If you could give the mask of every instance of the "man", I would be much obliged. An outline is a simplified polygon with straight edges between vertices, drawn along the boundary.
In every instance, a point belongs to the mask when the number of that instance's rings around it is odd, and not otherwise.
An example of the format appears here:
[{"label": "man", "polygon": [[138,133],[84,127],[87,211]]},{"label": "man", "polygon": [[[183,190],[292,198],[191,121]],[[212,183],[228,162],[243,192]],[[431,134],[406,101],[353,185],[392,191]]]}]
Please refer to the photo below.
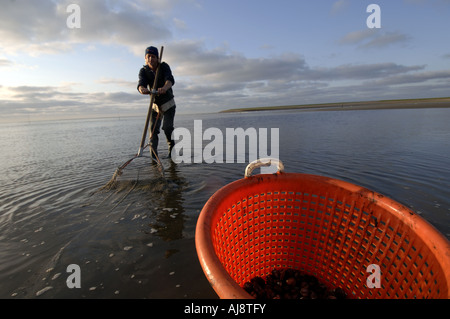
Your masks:
[{"label": "man", "polygon": [[[137,88],[141,94],[150,94],[155,78],[158,65],[160,69],[156,87],[157,91],[157,94],[154,100],[150,129],[153,134],[150,139],[150,143],[154,151],[157,154],[158,143],[161,124],[163,122],[162,128],[165,134],[169,149],[168,157],[171,158],[171,153],[175,143],[171,136],[174,129],[174,121],[176,105],[175,104],[172,87],[175,83],[170,67],[167,63],[164,62],[160,63],[158,50],[156,47],[150,46],[145,50],[145,60],[146,64],[140,69],[139,76],[139,80]],[[152,158],[156,159],[156,155],[152,153]],[[160,112],[158,120],[157,119],[158,112],[159,114]]]}]

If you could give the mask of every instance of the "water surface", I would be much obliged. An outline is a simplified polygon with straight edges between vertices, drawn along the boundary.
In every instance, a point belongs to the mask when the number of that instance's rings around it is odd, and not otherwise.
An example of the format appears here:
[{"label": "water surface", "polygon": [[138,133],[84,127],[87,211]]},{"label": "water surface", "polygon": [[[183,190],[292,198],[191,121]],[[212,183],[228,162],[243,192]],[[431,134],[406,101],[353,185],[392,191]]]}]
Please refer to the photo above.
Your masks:
[{"label": "water surface", "polygon": [[[197,217],[205,202],[219,188],[243,176],[246,163],[175,163],[166,159],[162,160],[165,170],[163,179],[156,166],[150,165],[148,156],[137,159],[125,170],[132,176],[139,176],[139,183],[123,179],[117,190],[95,192],[108,182],[117,167],[135,154],[139,145],[145,118],[112,119],[8,124],[0,124],[0,283],[0,298],[217,298],[204,276],[196,255],[194,240]],[[291,111],[193,115],[176,115],[176,126],[193,130],[194,120],[202,120],[203,131],[212,126],[225,132],[226,128],[279,128],[279,154],[288,172],[301,172],[329,176],[358,184],[384,194],[415,210],[448,238],[450,231],[450,109],[405,109],[391,110],[320,112]],[[69,289],[65,283],[70,274],[66,270],[69,264],[78,264],[81,270],[81,289]],[[164,157],[166,150],[162,140],[159,153]]]}]

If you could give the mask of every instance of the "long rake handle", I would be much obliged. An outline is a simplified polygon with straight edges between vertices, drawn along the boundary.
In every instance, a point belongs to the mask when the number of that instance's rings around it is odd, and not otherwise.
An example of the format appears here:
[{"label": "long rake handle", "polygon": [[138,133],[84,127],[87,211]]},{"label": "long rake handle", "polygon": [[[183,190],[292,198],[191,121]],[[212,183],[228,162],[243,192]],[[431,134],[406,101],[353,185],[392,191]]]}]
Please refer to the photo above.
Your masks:
[{"label": "long rake handle", "polygon": [[155,92],[157,88],[157,84],[159,75],[160,65],[161,64],[164,47],[165,46],[162,46],[160,52],[159,63],[157,68],[155,77],[153,85],[151,92],[151,97],[148,111],[145,125],[141,141],[140,148],[138,152],[137,156],[141,156],[143,150],[145,146],[145,140],[147,135],[148,129],[149,124],[152,112],[153,105],[156,94]]}]

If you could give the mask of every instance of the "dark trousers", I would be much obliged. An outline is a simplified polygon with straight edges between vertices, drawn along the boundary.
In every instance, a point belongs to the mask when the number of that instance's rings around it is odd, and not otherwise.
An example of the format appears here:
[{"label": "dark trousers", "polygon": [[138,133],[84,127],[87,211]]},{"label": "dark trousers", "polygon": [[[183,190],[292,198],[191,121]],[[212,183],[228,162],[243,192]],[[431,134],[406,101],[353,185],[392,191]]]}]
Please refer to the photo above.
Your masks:
[{"label": "dark trousers", "polygon": [[150,144],[155,152],[158,153],[158,148],[160,128],[162,122],[162,129],[164,132],[169,148],[174,146],[175,142],[172,138],[172,133],[174,130],[174,119],[175,115],[176,105],[175,105],[169,109],[165,112],[161,114],[157,120],[158,113],[155,111],[152,112],[151,123],[150,127],[153,134],[150,139]]}]

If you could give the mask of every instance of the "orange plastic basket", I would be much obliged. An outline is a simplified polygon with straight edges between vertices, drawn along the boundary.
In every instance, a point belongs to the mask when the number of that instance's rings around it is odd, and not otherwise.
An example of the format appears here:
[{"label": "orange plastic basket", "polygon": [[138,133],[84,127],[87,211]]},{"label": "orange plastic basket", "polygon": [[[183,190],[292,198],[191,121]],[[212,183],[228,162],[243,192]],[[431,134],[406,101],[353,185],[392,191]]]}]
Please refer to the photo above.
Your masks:
[{"label": "orange plastic basket", "polygon": [[[218,296],[225,299],[240,298],[252,298],[241,286],[255,276],[265,277],[275,268],[290,268],[299,270],[315,276],[327,286],[344,289],[349,298],[450,298],[450,245],[448,240],[426,221],[408,208],[374,191],[346,182],[321,176],[295,173],[284,173],[282,168],[275,174],[263,174],[252,176],[246,172],[246,177],[227,185],[216,192],[205,204],[198,219],[196,230],[196,249],[203,271]],[[367,280],[370,275],[368,266],[377,264],[381,272],[379,288],[368,288]]]}]

